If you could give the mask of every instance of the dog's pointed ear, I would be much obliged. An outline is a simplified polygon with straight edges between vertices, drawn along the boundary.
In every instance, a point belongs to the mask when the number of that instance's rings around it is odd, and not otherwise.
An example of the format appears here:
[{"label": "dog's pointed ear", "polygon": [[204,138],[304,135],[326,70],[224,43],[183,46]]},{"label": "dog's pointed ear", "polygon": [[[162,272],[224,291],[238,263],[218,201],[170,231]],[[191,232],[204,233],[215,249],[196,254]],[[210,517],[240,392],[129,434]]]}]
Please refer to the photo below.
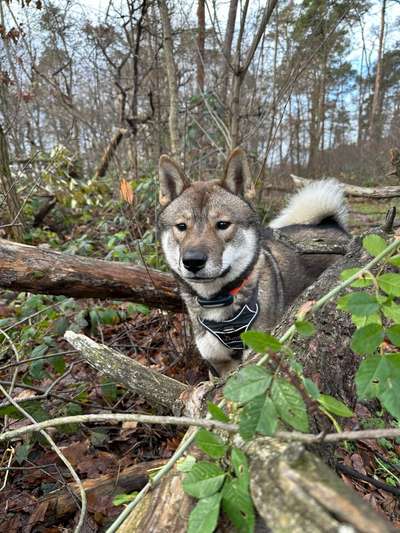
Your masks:
[{"label": "dog's pointed ear", "polygon": [[190,183],[176,162],[166,155],[161,155],[159,163],[159,176],[160,186],[159,201],[161,206],[165,207],[173,200],[183,192],[183,190],[190,186]]},{"label": "dog's pointed ear", "polygon": [[224,188],[236,195],[238,195],[248,200],[252,200],[255,196],[255,191],[251,175],[249,164],[245,153],[242,148],[238,147],[232,151],[226,163],[225,170],[225,174],[221,184]]}]

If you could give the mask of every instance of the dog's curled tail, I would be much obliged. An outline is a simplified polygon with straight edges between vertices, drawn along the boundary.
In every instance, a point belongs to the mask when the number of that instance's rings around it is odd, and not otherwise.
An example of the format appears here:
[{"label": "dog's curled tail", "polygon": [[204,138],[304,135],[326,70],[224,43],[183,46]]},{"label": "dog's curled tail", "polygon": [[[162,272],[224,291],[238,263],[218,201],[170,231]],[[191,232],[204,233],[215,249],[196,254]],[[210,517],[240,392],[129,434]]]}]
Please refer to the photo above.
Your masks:
[{"label": "dog's curled tail", "polygon": [[332,220],[345,230],[347,222],[347,210],[343,187],[336,179],[328,179],[316,181],[307,185],[291,198],[286,208],[283,209],[279,216],[270,222],[269,226],[273,228],[278,228],[296,224],[307,225],[317,225],[323,223],[324,220]]}]

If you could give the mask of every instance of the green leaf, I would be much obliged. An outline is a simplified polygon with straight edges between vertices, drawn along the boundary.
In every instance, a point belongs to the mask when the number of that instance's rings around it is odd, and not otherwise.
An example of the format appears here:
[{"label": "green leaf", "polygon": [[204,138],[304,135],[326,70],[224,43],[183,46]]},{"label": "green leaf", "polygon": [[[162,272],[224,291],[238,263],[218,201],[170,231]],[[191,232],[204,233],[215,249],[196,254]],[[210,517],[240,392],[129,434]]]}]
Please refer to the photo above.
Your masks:
[{"label": "green leaf", "polygon": [[256,432],[270,436],[275,433],[278,421],[275,407],[270,398],[261,395],[253,399],[245,405],[240,414],[239,427],[240,434],[244,440],[249,440]]},{"label": "green leaf", "polygon": [[221,408],[215,404],[209,401],[207,403],[207,408],[213,419],[226,423],[229,422],[229,418]]},{"label": "green leaf", "polygon": [[400,255],[396,255],[389,258],[388,263],[389,263],[394,266],[399,267],[400,267]]},{"label": "green leaf", "polygon": [[320,392],[317,386],[313,381],[308,378],[303,377],[303,383],[305,387],[307,392],[310,396],[311,398],[316,399],[320,396]]},{"label": "green leaf", "polygon": [[231,459],[235,474],[239,481],[243,486],[244,488],[248,488],[250,481],[250,476],[248,462],[247,458],[244,452],[237,448],[232,448]]},{"label": "green leaf", "polygon": [[386,241],[381,237],[377,235],[367,235],[363,240],[363,248],[368,251],[369,254],[374,257],[378,256],[382,252],[384,251],[387,246]]},{"label": "green leaf", "polygon": [[382,307],[382,311],[385,316],[386,317],[393,321],[397,323],[400,323],[400,305],[399,305],[392,301],[387,302],[389,303],[385,303]]},{"label": "green leaf", "polygon": [[246,403],[257,396],[265,393],[271,382],[271,376],[264,368],[252,365],[240,370],[237,375],[234,376],[228,380],[224,388],[224,396],[229,400],[239,403]]},{"label": "green leaf", "polygon": [[354,352],[358,354],[373,354],[384,339],[384,332],[382,326],[378,324],[373,323],[356,330],[352,337],[351,347]]},{"label": "green leaf", "polygon": [[217,525],[220,510],[221,498],[221,493],[218,493],[211,496],[201,499],[192,510],[189,517],[187,533],[212,533],[215,529]]},{"label": "green leaf", "polygon": [[354,414],[344,403],[329,395],[320,394],[317,401],[329,412],[335,415],[342,417],[352,417]]},{"label": "green leaf", "polygon": [[221,487],[224,481],[226,475],[223,470],[216,465],[216,464],[204,461],[200,461],[195,464],[191,470],[185,477],[182,483],[183,488],[186,493],[198,499],[210,496],[216,493]]},{"label": "green leaf", "polygon": [[149,307],[143,304],[137,304],[129,303],[127,307],[127,310],[128,314],[139,313],[146,315],[147,315],[151,312],[150,311]]},{"label": "green leaf", "polygon": [[[350,286],[356,288],[364,288],[372,286],[373,282],[371,278],[368,273],[363,273],[357,280],[353,282]],[[347,269],[341,272],[340,277],[344,281],[348,279],[360,271],[360,267],[354,267],[356,268]]]},{"label": "green leaf", "polygon": [[19,445],[16,450],[15,459],[19,465],[21,464],[27,459],[32,448],[32,444],[30,443],[26,443]]},{"label": "green leaf", "polygon": [[270,397],[266,397],[261,411],[256,429],[256,432],[268,436],[272,436],[275,434],[278,424],[278,415],[274,405]]},{"label": "green leaf", "polygon": [[392,273],[386,273],[381,275],[377,278],[379,287],[387,294],[398,297],[400,294],[400,274]]},{"label": "green leaf", "polygon": [[222,495],[222,504],[223,510],[238,530],[238,531],[249,533],[254,531],[255,521],[255,515],[252,501],[248,487],[244,487],[237,479],[230,479],[225,483]]},{"label": "green leaf", "polygon": [[239,432],[241,436],[244,440],[248,440],[252,438],[256,432],[257,427],[260,419],[265,400],[265,396],[261,395],[254,398],[244,406],[240,413],[239,428]]},{"label": "green leaf", "polygon": [[65,371],[66,366],[64,357],[62,356],[57,356],[50,359],[50,363],[53,369],[59,374],[63,374]]},{"label": "green leaf", "polygon": [[396,324],[386,329],[386,334],[392,344],[398,347],[400,347],[400,324]]},{"label": "green leaf", "polygon": [[382,323],[381,317],[379,313],[375,313],[377,314],[372,314],[367,316],[363,316],[351,315],[351,319],[354,324],[357,328],[358,329],[363,327],[367,325],[375,323],[381,325]]},{"label": "green leaf", "polygon": [[309,337],[315,334],[316,328],[311,322],[303,320],[301,321],[296,321],[295,324],[296,329],[299,334],[305,337]]},{"label": "green leaf", "polygon": [[354,292],[344,296],[340,300],[340,308],[350,312],[351,313],[358,316],[364,316],[371,315],[375,313],[379,310],[379,305],[375,297],[368,294],[364,292]]},{"label": "green leaf", "polygon": [[105,382],[101,384],[101,389],[103,397],[109,402],[111,403],[116,401],[117,397],[117,388],[115,384],[116,383],[109,382]]},{"label": "green leaf", "polygon": [[371,355],[362,361],[355,377],[355,382],[357,390],[357,394],[360,399],[372,399],[377,397],[383,389],[390,374],[390,366],[387,357],[384,357],[376,355]]},{"label": "green leaf", "polygon": [[197,432],[195,441],[197,446],[208,455],[213,458],[220,458],[224,456],[228,448],[221,439],[220,437],[209,431],[201,427]]},{"label": "green leaf", "polygon": [[181,472],[185,472],[186,473],[191,471],[193,467],[196,462],[196,458],[192,455],[188,455],[183,459],[178,460],[177,465],[177,470]]},{"label": "green leaf", "polygon": [[379,399],[383,405],[391,415],[400,420],[400,380],[388,379],[384,391],[379,395]]},{"label": "green leaf", "polygon": [[258,353],[264,353],[269,350],[274,352],[278,352],[282,349],[282,345],[277,338],[269,334],[263,332],[255,331],[248,331],[240,335],[244,343],[253,350]]},{"label": "green leaf", "polygon": [[118,506],[123,505],[129,503],[135,499],[135,498],[138,494],[138,492],[137,491],[129,494],[121,493],[123,494],[118,494],[113,498],[112,502],[114,506]]},{"label": "green leaf", "polygon": [[281,378],[279,378],[274,380],[272,387],[272,399],[275,407],[280,417],[288,424],[295,429],[303,432],[307,432],[309,427],[307,411],[305,403],[298,390],[291,384],[287,381]]}]

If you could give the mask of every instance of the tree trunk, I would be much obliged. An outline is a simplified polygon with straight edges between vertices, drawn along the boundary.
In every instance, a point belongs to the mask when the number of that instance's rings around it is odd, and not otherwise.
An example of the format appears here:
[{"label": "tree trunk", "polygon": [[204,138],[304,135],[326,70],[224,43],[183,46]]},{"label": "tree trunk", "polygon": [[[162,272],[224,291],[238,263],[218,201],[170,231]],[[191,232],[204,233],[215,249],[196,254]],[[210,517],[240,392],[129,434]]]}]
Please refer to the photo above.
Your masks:
[{"label": "tree trunk", "polygon": [[197,45],[197,85],[199,93],[204,94],[205,75],[204,71],[205,57],[205,0],[198,0],[197,14],[198,22]]},{"label": "tree trunk", "polygon": [[3,199],[7,205],[8,211],[5,223],[11,225],[6,230],[14,239],[18,241],[22,240],[22,223],[21,204],[19,200],[16,188],[16,184],[12,177],[10,169],[8,148],[5,133],[0,123],[0,182]]},{"label": "tree trunk", "polygon": [[382,111],[382,99],[381,95],[382,91],[382,78],[383,74],[382,69],[382,65],[384,42],[385,26],[385,22],[386,0],[382,0],[380,28],[378,51],[376,66],[376,72],[374,86],[374,90],[371,113],[370,119],[369,136],[371,141],[379,141],[382,133],[381,117]]},{"label": "tree trunk", "polygon": [[171,155],[174,157],[179,156],[180,149],[178,119],[178,85],[177,72],[174,58],[172,32],[171,23],[167,5],[165,0],[159,0],[158,2],[163,30],[163,38],[165,59],[169,92],[169,128],[171,148]]}]

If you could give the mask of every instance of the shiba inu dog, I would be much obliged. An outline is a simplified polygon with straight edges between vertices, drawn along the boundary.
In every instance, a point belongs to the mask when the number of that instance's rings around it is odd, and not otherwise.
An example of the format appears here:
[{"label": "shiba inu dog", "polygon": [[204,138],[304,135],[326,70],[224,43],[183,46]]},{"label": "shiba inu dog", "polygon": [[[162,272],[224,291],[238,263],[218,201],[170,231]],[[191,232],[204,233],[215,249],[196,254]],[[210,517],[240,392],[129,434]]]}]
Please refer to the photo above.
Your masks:
[{"label": "shiba inu dog", "polygon": [[178,283],[190,317],[197,346],[201,354],[219,375],[225,375],[238,365],[246,355],[240,334],[250,328],[267,331],[273,327],[291,302],[340,256],[333,254],[300,254],[292,247],[274,238],[272,228],[277,228],[293,241],[323,238],[347,240],[345,202],[340,184],[334,180],[317,181],[294,195],[282,213],[266,227],[262,227],[255,211],[250,202],[254,199],[255,193],[246,156],[240,147],[231,153],[226,164],[224,176],[220,180],[190,182],[176,163],[166,155],[160,157],[159,171],[161,211],[158,220],[162,246],[167,261]]}]

